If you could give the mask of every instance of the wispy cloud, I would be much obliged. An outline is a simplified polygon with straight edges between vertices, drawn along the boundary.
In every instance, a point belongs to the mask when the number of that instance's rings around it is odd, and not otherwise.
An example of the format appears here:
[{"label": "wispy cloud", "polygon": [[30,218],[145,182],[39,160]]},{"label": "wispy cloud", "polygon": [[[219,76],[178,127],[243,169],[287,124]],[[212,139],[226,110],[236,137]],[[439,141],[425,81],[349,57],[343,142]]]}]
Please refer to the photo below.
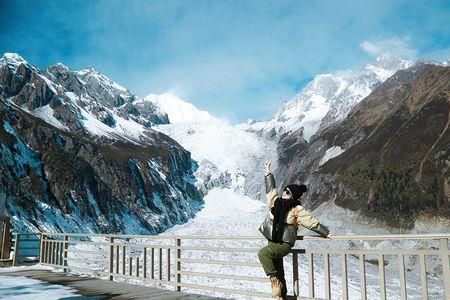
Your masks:
[{"label": "wispy cloud", "polygon": [[403,58],[411,59],[415,59],[418,55],[418,51],[412,48],[410,44],[411,36],[407,36],[405,37],[394,37],[386,39],[370,41],[365,41],[360,44],[361,49],[373,56],[378,56],[384,54],[388,54]]}]

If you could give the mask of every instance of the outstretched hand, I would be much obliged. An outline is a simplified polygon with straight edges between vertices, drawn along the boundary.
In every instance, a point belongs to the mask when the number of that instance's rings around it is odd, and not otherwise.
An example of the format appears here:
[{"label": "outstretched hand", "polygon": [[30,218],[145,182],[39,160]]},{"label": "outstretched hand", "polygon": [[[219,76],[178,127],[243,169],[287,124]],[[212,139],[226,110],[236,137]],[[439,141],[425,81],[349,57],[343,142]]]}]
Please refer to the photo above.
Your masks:
[{"label": "outstretched hand", "polygon": [[266,158],[264,166],[265,167],[265,171],[266,173],[270,173],[271,161],[269,158]]}]

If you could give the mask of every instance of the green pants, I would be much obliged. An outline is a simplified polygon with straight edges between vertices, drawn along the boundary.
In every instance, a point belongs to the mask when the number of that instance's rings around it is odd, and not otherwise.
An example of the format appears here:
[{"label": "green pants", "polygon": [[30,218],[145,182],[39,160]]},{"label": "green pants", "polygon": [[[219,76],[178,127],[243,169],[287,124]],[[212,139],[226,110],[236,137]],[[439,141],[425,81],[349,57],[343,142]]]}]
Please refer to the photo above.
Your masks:
[{"label": "green pants", "polygon": [[290,253],[292,246],[291,244],[287,243],[280,244],[269,241],[268,245],[262,248],[258,252],[258,257],[260,261],[267,276],[276,275],[283,283],[283,288],[281,292],[282,296],[286,296],[287,292],[285,279],[284,274],[283,257]]}]

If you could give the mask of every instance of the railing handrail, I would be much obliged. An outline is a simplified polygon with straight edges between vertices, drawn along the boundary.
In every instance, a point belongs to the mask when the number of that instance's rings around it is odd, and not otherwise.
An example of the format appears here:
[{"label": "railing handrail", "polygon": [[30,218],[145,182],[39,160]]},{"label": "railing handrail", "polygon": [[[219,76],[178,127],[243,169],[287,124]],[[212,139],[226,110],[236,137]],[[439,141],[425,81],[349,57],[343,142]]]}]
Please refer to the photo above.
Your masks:
[{"label": "railing handrail", "polygon": [[[137,235],[133,234],[129,235],[125,234],[108,234],[60,233],[42,232],[43,235],[52,236],[87,237],[121,238],[123,239],[130,238],[166,239],[169,240],[178,239],[219,240],[265,240],[265,237],[249,236],[205,236],[161,235]],[[446,238],[450,238],[450,234],[442,233],[435,233],[433,234],[393,234],[371,235],[349,235],[333,236],[330,238],[323,238],[319,236],[298,236],[296,240],[314,241],[362,240],[430,240]],[[18,233],[20,234],[37,235],[42,233]]]}]

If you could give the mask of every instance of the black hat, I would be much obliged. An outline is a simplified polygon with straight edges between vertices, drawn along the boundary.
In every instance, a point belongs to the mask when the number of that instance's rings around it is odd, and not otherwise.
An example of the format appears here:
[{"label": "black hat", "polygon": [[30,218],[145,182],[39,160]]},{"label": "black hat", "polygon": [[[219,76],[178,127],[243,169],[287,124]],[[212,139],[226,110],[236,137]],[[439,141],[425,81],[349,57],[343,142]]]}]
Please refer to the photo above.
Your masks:
[{"label": "black hat", "polygon": [[293,199],[298,199],[307,191],[307,187],[303,184],[302,185],[294,184],[290,184],[285,187],[285,190],[288,189],[290,190],[293,197]]}]

